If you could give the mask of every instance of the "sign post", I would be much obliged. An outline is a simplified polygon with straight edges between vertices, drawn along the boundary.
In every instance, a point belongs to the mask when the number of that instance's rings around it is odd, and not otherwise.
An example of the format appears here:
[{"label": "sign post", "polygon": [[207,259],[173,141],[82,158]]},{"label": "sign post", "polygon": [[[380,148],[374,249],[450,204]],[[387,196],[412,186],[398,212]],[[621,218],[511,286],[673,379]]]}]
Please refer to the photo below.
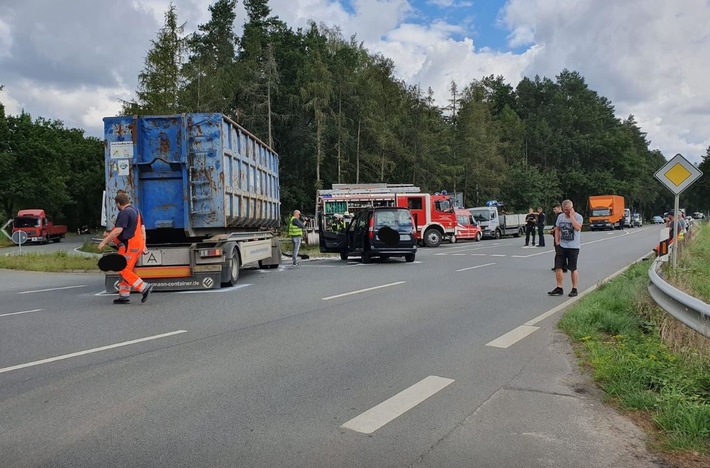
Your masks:
[{"label": "sign post", "polygon": [[22,231],[17,231],[12,233],[12,238],[13,242],[19,246],[19,252],[21,255],[22,251],[22,244],[24,244],[27,240],[28,236],[26,232]]},{"label": "sign post", "polygon": [[676,154],[673,158],[655,173],[655,177],[674,193],[674,221],[671,227],[674,238],[674,247],[671,252],[672,262],[672,266],[675,270],[677,263],[677,251],[679,247],[677,230],[679,211],[679,195],[683,191],[695,181],[703,175],[701,171],[687,160],[680,154]]}]

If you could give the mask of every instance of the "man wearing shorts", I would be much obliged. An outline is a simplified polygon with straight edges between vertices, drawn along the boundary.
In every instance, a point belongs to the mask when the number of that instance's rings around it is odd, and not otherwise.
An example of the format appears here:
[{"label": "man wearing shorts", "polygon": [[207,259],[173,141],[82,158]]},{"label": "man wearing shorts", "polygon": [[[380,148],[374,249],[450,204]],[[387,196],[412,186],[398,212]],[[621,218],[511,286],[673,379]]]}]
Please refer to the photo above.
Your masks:
[{"label": "man wearing shorts", "polygon": [[563,281],[563,268],[566,267],[570,271],[571,275],[572,288],[569,294],[570,298],[578,295],[578,278],[577,263],[581,242],[581,231],[583,220],[582,216],[574,211],[573,204],[569,199],[562,202],[562,213],[558,215],[555,225],[555,244],[559,244],[560,248],[555,257],[556,288],[548,292],[548,295],[555,296],[562,295],[563,291],[562,287]]}]

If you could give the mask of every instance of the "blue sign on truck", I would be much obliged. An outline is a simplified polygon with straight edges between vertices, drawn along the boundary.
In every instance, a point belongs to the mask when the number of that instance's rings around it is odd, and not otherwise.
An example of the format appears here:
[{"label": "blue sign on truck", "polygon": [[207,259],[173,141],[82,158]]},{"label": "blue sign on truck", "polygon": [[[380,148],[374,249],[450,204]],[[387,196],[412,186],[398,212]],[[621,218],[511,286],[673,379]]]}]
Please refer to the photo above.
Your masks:
[{"label": "blue sign on truck", "polygon": [[[155,284],[158,289],[205,289],[236,283],[240,268],[250,263],[264,267],[275,267],[281,262],[278,236],[273,232],[280,225],[279,157],[272,149],[239,125],[219,113],[194,113],[166,116],[126,116],[104,118],[106,197],[111,202],[120,189],[125,191],[135,206],[140,209],[146,226],[149,254],[144,255],[136,270],[141,277]],[[110,228],[118,212],[114,204],[107,201],[105,207]],[[115,276],[107,275],[106,290],[113,290]]]}]

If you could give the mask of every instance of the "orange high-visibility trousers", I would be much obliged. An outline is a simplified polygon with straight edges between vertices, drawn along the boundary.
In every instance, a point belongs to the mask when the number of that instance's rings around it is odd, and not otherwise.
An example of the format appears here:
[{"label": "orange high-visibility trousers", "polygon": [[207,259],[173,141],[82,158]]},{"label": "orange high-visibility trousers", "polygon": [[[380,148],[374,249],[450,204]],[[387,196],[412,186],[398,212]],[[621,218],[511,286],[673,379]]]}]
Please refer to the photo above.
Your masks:
[{"label": "orange high-visibility trousers", "polygon": [[142,220],[140,214],[137,217],[136,230],[134,236],[128,240],[127,245],[120,245],[118,252],[126,258],[127,264],[125,268],[118,273],[121,278],[119,285],[119,296],[129,298],[131,289],[141,292],[145,287],[145,283],[133,270],[145,247],[145,240],[142,233]]}]

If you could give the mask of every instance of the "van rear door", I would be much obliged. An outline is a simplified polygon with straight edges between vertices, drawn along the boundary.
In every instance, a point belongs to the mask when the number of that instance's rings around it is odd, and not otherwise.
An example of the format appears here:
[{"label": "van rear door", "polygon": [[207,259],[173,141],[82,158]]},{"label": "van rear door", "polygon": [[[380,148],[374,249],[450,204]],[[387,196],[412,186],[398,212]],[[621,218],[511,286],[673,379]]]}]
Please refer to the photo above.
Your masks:
[{"label": "van rear door", "polygon": [[319,238],[319,243],[320,251],[324,253],[334,253],[345,252],[347,248],[347,237],[346,235],[347,226],[345,226],[346,229],[334,230],[333,227],[333,218],[322,213],[318,214]]}]

